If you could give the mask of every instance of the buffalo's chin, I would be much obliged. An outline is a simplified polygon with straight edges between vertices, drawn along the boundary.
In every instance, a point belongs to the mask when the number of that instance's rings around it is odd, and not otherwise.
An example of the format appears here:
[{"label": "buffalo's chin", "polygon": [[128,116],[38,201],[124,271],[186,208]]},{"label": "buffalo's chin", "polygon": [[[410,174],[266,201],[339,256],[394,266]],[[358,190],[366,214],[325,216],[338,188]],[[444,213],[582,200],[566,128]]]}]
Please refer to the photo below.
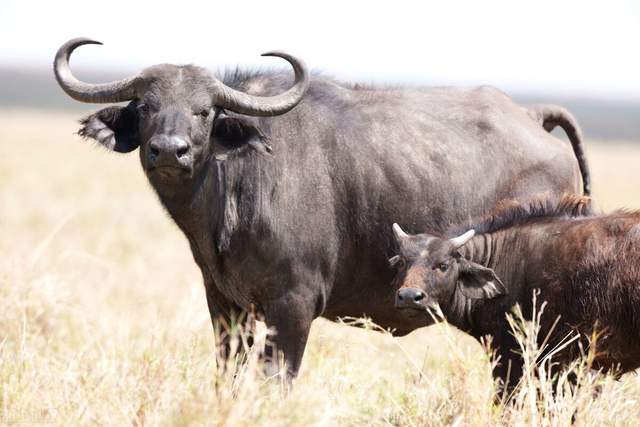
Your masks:
[{"label": "buffalo's chin", "polygon": [[427,312],[427,308],[425,307],[400,307],[396,306],[395,308],[403,313],[404,316],[412,318],[420,317],[424,317]]},{"label": "buffalo's chin", "polygon": [[185,167],[160,166],[147,169],[146,173],[152,181],[160,183],[170,183],[174,184],[176,183],[190,178],[192,174],[192,169]]},{"label": "buffalo's chin", "polygon": [[428,309],[399,308],[395,308],[402,313],[401,314],[402,318],[404,318],[404,321],[408,322],[416,327],[424,327],[432,325],[434,322],[432,315],[430,315]]},{"label": "buffalo's chin", "polygon": [[426,315],[430,316],[429,312],[436,314],[440,312],[440,307],[434,303],[428,304],[418,304],[411,306],[395,306],[396,310],[400,310],[409,316],[413,316],[417,317]]}]

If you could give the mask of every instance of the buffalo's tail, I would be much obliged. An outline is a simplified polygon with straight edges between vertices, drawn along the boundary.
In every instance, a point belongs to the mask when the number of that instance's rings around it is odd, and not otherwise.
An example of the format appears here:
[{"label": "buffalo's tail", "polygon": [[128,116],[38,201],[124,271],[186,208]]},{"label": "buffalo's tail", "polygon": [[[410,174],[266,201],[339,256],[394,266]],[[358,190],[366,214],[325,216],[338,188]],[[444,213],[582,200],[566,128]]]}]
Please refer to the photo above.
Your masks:
[{"label": "buffalo's tail", "polygon": [[528,106],[528,109],[534,118],[543,126],[546,131],[551,132],[555,127],[560,126],[566,133],[570,141],[580,169],[583,183],[583,194],[587,196],[591,194],[591,181],[590,172],[584,149],[583,136],[579,125],[573,115],[564,108],[556,105],[546,104]]}]

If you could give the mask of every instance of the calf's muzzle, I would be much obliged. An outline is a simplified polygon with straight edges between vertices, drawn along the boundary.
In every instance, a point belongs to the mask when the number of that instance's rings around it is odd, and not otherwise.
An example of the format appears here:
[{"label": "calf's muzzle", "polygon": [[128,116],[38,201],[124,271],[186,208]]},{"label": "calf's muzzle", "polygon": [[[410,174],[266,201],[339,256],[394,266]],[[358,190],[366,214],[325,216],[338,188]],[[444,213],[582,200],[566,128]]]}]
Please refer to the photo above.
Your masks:
[{"label": "calf's muzzle", "polygon": [[419,289],[413,288],[400,288],[396,294],[395,307],[399,309],[405,309],[407,308],[412,309],[425,310],[426,308],[424,304],[426,296],[424,292]]}]

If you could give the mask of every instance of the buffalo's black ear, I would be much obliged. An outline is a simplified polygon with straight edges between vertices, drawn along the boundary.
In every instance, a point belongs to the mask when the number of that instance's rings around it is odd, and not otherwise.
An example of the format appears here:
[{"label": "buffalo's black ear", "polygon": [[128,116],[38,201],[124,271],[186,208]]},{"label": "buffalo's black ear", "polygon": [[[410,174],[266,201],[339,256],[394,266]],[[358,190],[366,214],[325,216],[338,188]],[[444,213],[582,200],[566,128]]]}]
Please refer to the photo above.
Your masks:
[{"label": "buffalo's black ear", "polygon": [[389,266],[393,268],[394,267],[396,267],[401,260],[401,257],[398,255],[396,255],[388,259]]},{"label": "buffalo's black ear", "polygon": [[496,274],[493,269],[487,268],[479,264],[464,259],[459,260],[460,265],[458,283],[463,294],[467,297],[473,299],[491,299],[508,293],[506,288],[500,279]]},{"label": "buffalo's black ear", "polygon": [[93,139],[110,150],[118,152],[125,153],[132,151],[140,145],[138,135],[138,118],[134,101],[125,107],[113,106],[105,108],[80,120],[82,126],[78,133],[81,137]]},{"label": "buffalo's black ear", "polygon": [[212,133],[212,137],[214,141],[213,150],[217,159],[224,159],[230,154],[242,148],[246,147],[266,155],[271,154],[272,148],[269,143],[268,139],[260,129],[255,118],[228,113],[222,110],[216,116],[213,127]]}]

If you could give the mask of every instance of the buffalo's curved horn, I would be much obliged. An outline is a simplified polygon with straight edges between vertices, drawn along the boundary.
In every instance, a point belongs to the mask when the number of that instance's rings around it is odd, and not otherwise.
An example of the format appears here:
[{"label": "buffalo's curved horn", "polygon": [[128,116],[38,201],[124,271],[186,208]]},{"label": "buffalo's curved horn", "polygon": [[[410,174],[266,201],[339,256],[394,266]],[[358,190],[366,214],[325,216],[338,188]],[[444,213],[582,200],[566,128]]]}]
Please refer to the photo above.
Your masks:
[{"label": "buffalo's curved horn", "polygon": [[271,56],[283,58],[289,62],[294,70],[295,76],[294,85],[287,91],[279,95],[266,97],[250,95],[233,89],[216,80],[216,85],[213,89],[217,98],[214,103],[219,106],[235,112],[241,114],[253,116],[274,116],[286,113],[297,105],[302,99],[309,86],[310,74],[305,64],[302,60],[283,52],[274,51],[262,54],[262,56]]},{"label": "buffalo's curved horn", "polygon": [[402,230],[400,226],[396,223],[395,222],[392,226],[392,229],[395,235],[398,240],[409,237],[409,235]]},{"label": "buffalo's curved horn", "polygon": [[475,230],[471,229],[459,236],[450,239],[450,243],[457,249],[464,245],[475,236]]},{"label": "buffalo's curved horn", "polygon": [[69,65],[69,58],[71,54],[77,47],[87,44],[93,44],[102,45],[102,43],[97,41],[86,38],[75,38],[62,45],[55,56],[54,65],[54,72],[57,80],[62,89],[72,98],[80,102],[95,103],[109,103],[127,101],[135,98],[135,84],[140,77],[136,76],[112,82],[99,84],[93,84],[80,81],[72,75]]}]

